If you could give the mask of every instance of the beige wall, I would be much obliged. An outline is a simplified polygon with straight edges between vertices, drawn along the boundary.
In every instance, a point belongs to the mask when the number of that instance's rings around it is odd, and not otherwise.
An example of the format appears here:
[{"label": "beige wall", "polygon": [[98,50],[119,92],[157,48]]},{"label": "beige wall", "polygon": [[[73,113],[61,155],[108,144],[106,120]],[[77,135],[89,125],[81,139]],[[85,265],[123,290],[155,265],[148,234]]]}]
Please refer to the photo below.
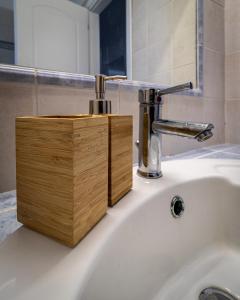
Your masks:
[{"label": "beige wall", "polygon": [[225,61],[226,75],[225,85],[226,89],[225,93],[226,97],[225,110],[226,108],[226,141],[232,143],[240,143],[240,77],[240,1],[236,0],[226,0],[225,15],[225,45],[226,57]]},{"label": "beige wall", "polygon": [[[164,154],[173,154],[200,147],[212,144],[224,143],[224,32],[223,28],[224,24],[224,8],[221,0],[204,0],[205,14],[205,23],[204,72],[204,97],[176,96],[169,96],[164,98],[165,100],[163,107],[163,117],[171,119],[200,121],[211,122],[215,125],[214,137],[203,144],[194,141],[177,137],[163,136],[163,148]],[[37,79],[32,83],[20,83],[5,81],[0,81],[0,192],[15,189],[15,117],[19,115],[44,114],[63,114],[88,113],[88,101],[95,98],[93,87],[86,87],[82,88],[76,87],[56,86],[48,84],[38,83]],[[113,100],[113,112],[123,114],[132,114],[134,117],[134,142],[137,138],[138,134],[138,98],[137,87],[116,84],[108,87],[107,98]],[[134,145],[134,153],[135,163],[137,160],[137,152]]]},{"label": "beige wall", "polygon": [[215,127],[213,138],[204,143],[199,143],[194,140],[180,139],[178,137],[164,136],[163,139],[163,150],[165,154],[172,154],[212,144],[222,143],[225,141],[224,132],[224,59],[224,2],[221,0],[204,0],[204,62],[203,66],[204,86],[204,90],[203,97],[190,97],[170,96],[166,97],[164,113],[163,117],[171,119],[186,120],[209,122],[213,123]]},{"label": "beige wall", "polygon": [[196,82],[196,0],[132,0],[132,35],[133,39],[132,43],[133,67],[133,80],[143,81],[164,84],[178,84],[184,81],[192,81],[195,86]]}]

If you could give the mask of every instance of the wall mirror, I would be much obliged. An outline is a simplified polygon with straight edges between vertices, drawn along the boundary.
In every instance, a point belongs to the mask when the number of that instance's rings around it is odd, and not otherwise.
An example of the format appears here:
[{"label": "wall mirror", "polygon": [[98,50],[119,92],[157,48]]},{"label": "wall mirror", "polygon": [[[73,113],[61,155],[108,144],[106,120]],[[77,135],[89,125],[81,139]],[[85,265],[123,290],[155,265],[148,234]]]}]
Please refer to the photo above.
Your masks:
[{"label": "wall mirror", "polygon": [[197,38],[198,0],[0,0],[0,64],[7,64],[90,75],[101,73],[108,75],[127,75],[130,80],[140,81],[165,85],[171,85],[189,81],[193,81],[194,87],[198,87],[198,57]]}]

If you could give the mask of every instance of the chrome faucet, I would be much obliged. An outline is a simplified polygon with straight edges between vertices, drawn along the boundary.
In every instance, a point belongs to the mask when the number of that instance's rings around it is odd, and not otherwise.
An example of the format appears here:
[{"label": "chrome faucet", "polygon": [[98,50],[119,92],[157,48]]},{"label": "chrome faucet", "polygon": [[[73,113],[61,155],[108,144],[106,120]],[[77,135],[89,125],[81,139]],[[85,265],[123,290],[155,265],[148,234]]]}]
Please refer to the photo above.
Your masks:
[{"label": "chrome faucet", "polygon": [[162,90],[155,89],[139,90],[139,101],[140,105],[139,122],[139,142],[138,147],[139,151],[138,170],[138,175],[148,178],[158,178],[162,176],[161,167],[161,134],[167,134],[196,139],[197,141],[201,142],[206,140],[213,136],[212,130],[214,127],[212,124],[204,123],[186,122],[165,120],[161,119],[162,96],[166,94],[170,94],[189,89],[192,89],[192,83],[188,83],[184,84]]}]

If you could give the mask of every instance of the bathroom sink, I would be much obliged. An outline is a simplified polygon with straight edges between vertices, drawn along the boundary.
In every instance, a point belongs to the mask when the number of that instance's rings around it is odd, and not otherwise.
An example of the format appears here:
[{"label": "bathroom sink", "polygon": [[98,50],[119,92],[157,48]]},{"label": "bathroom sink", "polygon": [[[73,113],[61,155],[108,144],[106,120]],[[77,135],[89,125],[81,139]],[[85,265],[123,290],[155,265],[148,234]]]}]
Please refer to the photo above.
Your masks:
[{"label": "bathroom sink", "polygon": [[216,169],[219,173],[223,175],[233,182],[237,183],[235,184],[240,184],[240,175],[239,177],[240,171],[240,166],[235,164],[236,163],[232,164],[230,163],[228,164],[218,164],[216,165]]},{"label": "bathroom sink", "polygon": [[[78,246],[72,250],[26,228],[21,228],[0,245],[0,299],[27,299],[110,300],[188,300],[199,299],[200,292],[213,285],[240,298],[240,224],[239,220],[240,202],[240,160],[187,160],[164,162],[162,168],[164,176],[159,179],[149,180],[135,176],[133,190],[129,193],[113,208],[109,209],[107,215]],[[179,201],[171,202],[176,195]]]}]

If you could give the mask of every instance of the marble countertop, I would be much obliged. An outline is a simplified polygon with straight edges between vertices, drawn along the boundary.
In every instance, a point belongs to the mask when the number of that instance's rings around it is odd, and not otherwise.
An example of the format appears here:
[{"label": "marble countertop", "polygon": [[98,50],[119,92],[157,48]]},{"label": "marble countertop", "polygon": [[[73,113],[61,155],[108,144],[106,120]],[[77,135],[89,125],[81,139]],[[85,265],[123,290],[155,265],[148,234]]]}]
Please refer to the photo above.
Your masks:
[{"label": "marble countertop", "polygon": [[[211,159],[240,159],[240,145],[232,144],[224,144],[220,145],[216,145],[208,147],[204,147],[199,149],[190,151],[176,155],[171,156],[167,156],[162,159],[165,161],[179,159],[177,160],[188,159],[206,159],[204,158]],[[23,225],[17,221],[16,216],[16,191],[9,191],[11,192],[0,193],[0,243],[9,235]]]}]

